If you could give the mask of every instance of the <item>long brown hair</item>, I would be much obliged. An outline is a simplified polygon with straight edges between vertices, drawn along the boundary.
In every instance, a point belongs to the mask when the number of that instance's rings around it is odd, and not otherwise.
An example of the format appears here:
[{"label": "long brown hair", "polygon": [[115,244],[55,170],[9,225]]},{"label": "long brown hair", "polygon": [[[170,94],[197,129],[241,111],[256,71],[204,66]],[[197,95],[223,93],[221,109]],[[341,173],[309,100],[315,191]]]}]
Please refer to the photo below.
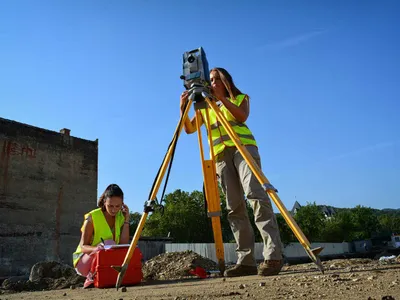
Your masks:
[{"label": "long brown hair", "polygon": [[210,73],[214,71],[218,73],[220,78],[224,85],[226,89],[227,96],[229,96],[233,101],[239,94],[243,94],[236,86],[233,81],[232,77],[229,72],[225,69],[224,68],[216,67],[211,70]]},{"label": "long brown hair", "polygon": [[106,199],[107,199],[114,196],[121,197],[123,201],[123,194],[124,196],[122,189],[116,184],[110,184],[102,194],[98,200],[97,205],[97,206],[102,208],[104,211],[105,207],[105,203]]}]

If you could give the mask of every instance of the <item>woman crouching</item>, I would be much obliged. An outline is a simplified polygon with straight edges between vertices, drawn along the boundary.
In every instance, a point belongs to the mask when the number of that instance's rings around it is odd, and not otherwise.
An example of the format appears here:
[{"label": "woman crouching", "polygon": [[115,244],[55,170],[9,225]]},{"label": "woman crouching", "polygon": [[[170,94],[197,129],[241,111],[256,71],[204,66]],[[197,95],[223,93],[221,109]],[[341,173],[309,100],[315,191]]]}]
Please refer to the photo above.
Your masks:
[{"label": "woman crouching", "polygon": [[93,282],[91,270],[93,260],[97,252],[103,249],[105,245],[122,244],[129,244],[129,210],[123,201],[123,192],[119,186],[115,184],[110,184],[100,197],[98,201],[98,208],[91,211],[85,214],[83,225],[81,229],[81,240],[76,250],[73,254],[73,264],[78,274],[87,278],[84,287],[90,286]]}]

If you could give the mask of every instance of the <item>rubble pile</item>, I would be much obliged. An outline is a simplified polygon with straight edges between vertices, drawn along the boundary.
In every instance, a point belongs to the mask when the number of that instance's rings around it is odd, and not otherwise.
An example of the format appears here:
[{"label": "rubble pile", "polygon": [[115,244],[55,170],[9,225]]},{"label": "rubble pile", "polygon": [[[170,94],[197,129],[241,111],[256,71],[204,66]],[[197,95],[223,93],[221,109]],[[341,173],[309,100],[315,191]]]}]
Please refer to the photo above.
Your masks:
[{"label": "rubble pile", "polygon": [[396,257],[395,255],[391,255],[389,256],[381,256],[379,259],[379,263],[383,265],[388,264],[396,264],[400,263],[400,255]]},{"label": "rubble pile", "polygon": [[167,253],[161,254],[151,259],[144,263],[142,268],[143,274],[143,278],[147,280],[163,280],[182,279],[192,275],[188,272],[196,267],[200,267],[208,271],[218,271],[218,265],[214,261],[204,257],[192,251],[186,250],[188,251]]},{"label": "rubble pile", "polygon": [[24,291],[34,291],[51,290],[69,288],[74,288],[83,285],[85,278],[81,276],[77,275],[76,271],[72,267],[68,265],[53,261],[38,262],[32,267],[29,278],[28,280],[18,277],[11,277],[3,281],[1,288],[2,290],[19,292]]}]

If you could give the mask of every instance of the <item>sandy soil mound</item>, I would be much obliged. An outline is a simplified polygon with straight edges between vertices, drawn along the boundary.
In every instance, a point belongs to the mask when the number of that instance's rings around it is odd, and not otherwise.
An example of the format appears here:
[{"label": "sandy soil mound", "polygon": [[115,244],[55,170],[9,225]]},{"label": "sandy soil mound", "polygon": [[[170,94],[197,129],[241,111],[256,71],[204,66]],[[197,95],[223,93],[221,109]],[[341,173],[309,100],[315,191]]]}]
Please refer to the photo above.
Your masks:
[{"label": "sandy soil mound", "polygon": [[196,253],[188,250],[188,251],[168,253],[161,254],[149,260],[143,264],[143,277],[147,280],[168,280],[184,278],[188,276],[193,276],[188,272],[198,266],[208,271],[218,271],[218,266],[215,262]]}]

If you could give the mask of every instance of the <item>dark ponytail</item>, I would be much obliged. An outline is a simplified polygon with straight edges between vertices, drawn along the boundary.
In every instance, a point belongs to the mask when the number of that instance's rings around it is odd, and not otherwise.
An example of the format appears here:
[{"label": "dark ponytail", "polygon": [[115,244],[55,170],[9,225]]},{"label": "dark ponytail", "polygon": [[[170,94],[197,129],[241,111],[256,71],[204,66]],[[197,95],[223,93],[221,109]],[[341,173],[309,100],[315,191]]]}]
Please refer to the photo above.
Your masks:
[{"label": "dark ponytail", "polygon": [[97,205],[99,207],[100,207],[104,210],[105,203],[106,199],[114,196],[123,198],[123,192],[121,188],[116,184],[110,184],[103,193],[98,200]]}]

